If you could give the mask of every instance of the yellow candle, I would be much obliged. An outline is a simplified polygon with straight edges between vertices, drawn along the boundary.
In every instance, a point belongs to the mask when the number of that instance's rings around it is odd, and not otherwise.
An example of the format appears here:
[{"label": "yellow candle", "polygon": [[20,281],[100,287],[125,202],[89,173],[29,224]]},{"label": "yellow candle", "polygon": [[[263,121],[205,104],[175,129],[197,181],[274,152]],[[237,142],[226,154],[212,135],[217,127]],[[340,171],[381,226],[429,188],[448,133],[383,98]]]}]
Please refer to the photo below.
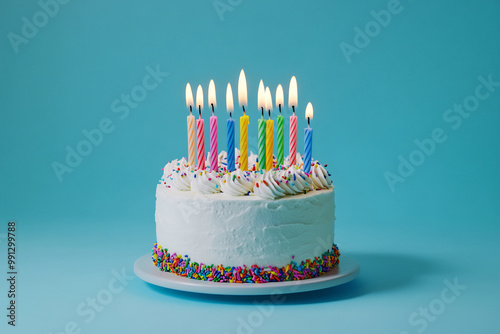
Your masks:
[{"label": "yellow candle", "polygon": [[270,120],[267,120],[266,129],[266,170],[268,171],[272,170],[273,166],[273,138],[274,126],[274,122],[272,119],[268,119]]},{"label": "yellow candle", "polygon": [[240,117],[240,169],[245,172],[248,168],[248,132],[249,118],[245,113],[244,115]]}]

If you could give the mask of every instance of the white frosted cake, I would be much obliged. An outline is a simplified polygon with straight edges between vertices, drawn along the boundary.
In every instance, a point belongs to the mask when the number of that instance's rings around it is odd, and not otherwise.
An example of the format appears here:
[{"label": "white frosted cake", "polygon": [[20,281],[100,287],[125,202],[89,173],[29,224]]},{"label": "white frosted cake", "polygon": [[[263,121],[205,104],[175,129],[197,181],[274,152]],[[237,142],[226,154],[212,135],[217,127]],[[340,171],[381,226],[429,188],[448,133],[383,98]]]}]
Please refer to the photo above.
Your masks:
[{"label": "white frosted cake", "polygon": [[226,169],[226,155],[223,151],[219,156],[219,170],[212,172],[205,170],[192,170],[184,158],[170,162],[164,167],[164,174],[156,190],[156,226],[157,242],[154,246],[152,258],[155,265],[161,270],[194,279],[218,282],[243,283],[259,283],[305,279],[319,276],[338,265],[340,253],[333,242],[335,216],[334,191],[328,173],[323,166],[316,162],[312,163],[310,173],[304,173],[299,154],[297,166],[289,167],[286,159],[283,165],[269,171],[255,171],[256,156],[251,154],[249,158],[250,171],[241,171],[236,163],[236,170],[230,173]]}]

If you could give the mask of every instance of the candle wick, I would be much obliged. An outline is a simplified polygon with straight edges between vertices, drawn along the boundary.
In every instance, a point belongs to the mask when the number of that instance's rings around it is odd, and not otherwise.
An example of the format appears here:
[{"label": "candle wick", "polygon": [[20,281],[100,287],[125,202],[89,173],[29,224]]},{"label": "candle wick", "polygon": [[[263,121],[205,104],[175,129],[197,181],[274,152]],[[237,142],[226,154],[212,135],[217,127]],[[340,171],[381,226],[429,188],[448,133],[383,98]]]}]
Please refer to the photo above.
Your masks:
[{"label": "candle wick", "polygon": [[201,105],[198,106],[199,110],[199,116],[201,119]]},{"label": "candle wick", "polygon": [[190,110],[190,114],[192,115],[192,105],[189,106]]},{"label": "candle wick", "polygon": [[243,105],[242,104],[243,113],[246,114],[245,110],[245,106]]},{"label": "candle wick", "polygon": [[269,119],[271,119],[271,110],[268,110],[269,115]]},{"label": "candle wick", "polygon": [[281,115],[281,104],[279,104],[279,111]]},{"label": "candle wick", "polygon": [[295,106],[293,105],[292,104],[293,116],[295,116]]},{"label": "candle wick", "polygon": [[310,126],[310,117],[308,117],[308,126]]},{"label": "candle wick", "polygon": [[262,114],[262,118],[264,117],[263,114],[264,116],[264,111],[263,107],[261,107]]},{"label": "candle wick", "polygon": [[214,115],[214,107],[213,103],[211,105],[212,109],[213,117]]},{"label": "candle wick", "polygon": [[229,113],[230,117],[231,119],[232,117],[232,112]]}]

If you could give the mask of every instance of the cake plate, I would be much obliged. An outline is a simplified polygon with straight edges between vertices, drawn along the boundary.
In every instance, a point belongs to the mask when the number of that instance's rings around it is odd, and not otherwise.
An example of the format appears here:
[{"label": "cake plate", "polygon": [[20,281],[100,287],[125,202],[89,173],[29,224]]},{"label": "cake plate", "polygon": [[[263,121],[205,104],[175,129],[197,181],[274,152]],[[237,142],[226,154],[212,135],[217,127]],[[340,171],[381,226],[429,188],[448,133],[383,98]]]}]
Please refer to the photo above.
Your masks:
[{"label": "cake plate", "polygon": [[197,280],[175,275],[176,274],[161,271],[154,265],[150,253],[141,257],[135,262],[134,271],[137,276],[148,283],[171,289],[197,293],[221,295],[268,295],[296,293],[323,289],[346,283],[358,277],[360,265],[354,258],[343,254],[340,258],[339,266],[333,269],[325,274],[318,277],[309,279],[296,281],[274,282],[256,284],[248,283],[223,283]]}]

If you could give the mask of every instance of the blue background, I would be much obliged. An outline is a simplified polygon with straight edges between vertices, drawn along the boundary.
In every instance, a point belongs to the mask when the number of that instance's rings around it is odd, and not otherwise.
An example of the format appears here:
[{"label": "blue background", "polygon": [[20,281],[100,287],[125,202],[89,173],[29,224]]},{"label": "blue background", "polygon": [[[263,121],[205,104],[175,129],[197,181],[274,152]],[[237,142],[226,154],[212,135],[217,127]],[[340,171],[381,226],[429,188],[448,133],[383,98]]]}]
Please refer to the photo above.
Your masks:
[{"label": "blue background", "polygon": [[[380,31],[373,30],[370,42],[347,58],[341,50],[341,42],[355,46],[355,28],[373,27],[371,11],[387,10],[387,0],[365,2],[233,1],[219,17],[212,1],[74,1],[59,5],[59,11],[16,51],[9,39],[9,33],[22,34],[23,16],[32,21],[41,8],[37,1],[1,2],[0,9],[1,32],[0,199],[0,266],[5,273],[7,221],[17,220],[18,326],[14,329],[6,325],[7,286],[4,278],[0,282],[1,332],[59,333],[73,320],[84,333],[143,333],[178,330],[214,333],[237,333],[240,319],[257,317],[258,325],[246,332],[379,333],[418,333],[424,325],[411,325],[408,318],[421,307],[437,306],[447,279],[468,287],[434,319],[426,322],[425,333],[492,333],[500,330],[498,323],[500,267],[496,252],[500,231],[499,86],[455,130],[442,118],[448,109],[474,95],[480,76],[500,82],[500,3],[495,0],[474,2],[456,1],[402,0],[398,11]],[[257,88],[260,79],[273,90],[282,82],[287,96],[289,78],[296,75],[299,89],[299,129],[306,125],[303,113],[308,100],[314,104],[314,157],[327,164],[336,188],[337,219],[336,240],[341,250],[361,262],[361,276],[351,283],[322,291],[291,295],[268,316],[258,317],[254,301],[265,302],[269,297],[208,297],[153,288],[135,277],[92,320],[77,313],[77,307],[106,289],[115,269],[133,275],[133,261],[149,252],[155,240],[154,190],[165,162],[187,154],[184,86],[202,84],[206,95],[209,79],[216,80],[221,150],[225,145],[225,86],[230,81],[236,96],[239,69],[247,71],[251,136],[256,136]],[[52,167],[54,161],[65,163],[67,145],[74,149],[85,138],[81,131],[95,129],[104,118],[112,120],[113,130],[60,182]],[[441,128],[447,137],[425,160],[391,189],[384,173],[398,173],[399,156],[419,158],[414,141],[428,139],[435,128]],[[110,105],[141,84],[149,66],[170,74],[122,120]],[[299,130],[299,147],[302,152],[302,130]]]}]

